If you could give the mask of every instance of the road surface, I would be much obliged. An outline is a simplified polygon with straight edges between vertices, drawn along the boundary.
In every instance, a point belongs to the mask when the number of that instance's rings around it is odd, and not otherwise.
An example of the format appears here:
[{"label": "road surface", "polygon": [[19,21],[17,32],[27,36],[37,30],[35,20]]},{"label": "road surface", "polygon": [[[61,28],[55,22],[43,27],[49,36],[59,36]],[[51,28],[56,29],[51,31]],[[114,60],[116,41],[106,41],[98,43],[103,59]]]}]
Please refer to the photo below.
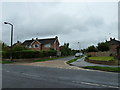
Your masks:
[{"label": "road surface", "polygon": [[2,84],[3,88],[118,88],[118,74],[116,73],[100,71],[89,70],[73,69],[66,69],[47,67],[32,66],[18,65],[9,64],[5,64],[1,67],[3,67],[2,71],[3,75],[2,80],[3,83]]}]

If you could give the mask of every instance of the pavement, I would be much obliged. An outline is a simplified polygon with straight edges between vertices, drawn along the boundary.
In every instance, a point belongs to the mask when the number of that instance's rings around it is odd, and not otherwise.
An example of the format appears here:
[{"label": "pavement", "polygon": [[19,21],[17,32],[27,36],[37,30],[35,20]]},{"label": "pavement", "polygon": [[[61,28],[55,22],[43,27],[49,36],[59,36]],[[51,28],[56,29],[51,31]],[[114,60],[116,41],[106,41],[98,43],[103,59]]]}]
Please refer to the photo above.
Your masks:
[{"label": "pavement", "polygon": [[116,66],[108,65],[104,65],[91,63],[84,61],[85,60],[85,56],[83,57],[80,59],[79,59],[76,61],[72,63],[69,64],[79,67],[92,66],[96,66],[109,67],[120,67],[120,66]]},{"label": "pavement", "polygon": [[42,62],[35,62],[29,63],[31,62],[28,63],[24,63],[26,62],[23,63],[18,63],[20,62],[13,63],[17,65],[21,65],[34,66],[47,67],[59,68],[70,69],[83,69],[75,66],[70,66],[69,64],[65,64],[67,63],[65,62],[75,58],[74,56],[69,56],[71,57],[61,58],[55,60],[51,60]]},{"label": "pavement", "polygon": [[109,72],[95,71],[93,70],[69,69],[49,67],[43,67],[37,66],[23,65],[7,64],[3,64],[2,67],[2,87],[5,88],[107,88],[105,89],[110,88],[108,89],[113,88],[118,89],[118,73]]}]

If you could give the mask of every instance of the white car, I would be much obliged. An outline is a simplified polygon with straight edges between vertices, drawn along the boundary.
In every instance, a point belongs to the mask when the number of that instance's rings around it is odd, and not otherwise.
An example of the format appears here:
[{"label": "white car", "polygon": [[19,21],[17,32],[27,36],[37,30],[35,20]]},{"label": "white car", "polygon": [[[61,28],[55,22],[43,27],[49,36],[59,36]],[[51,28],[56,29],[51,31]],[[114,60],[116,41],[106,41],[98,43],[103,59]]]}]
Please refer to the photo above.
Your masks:
[{"label": "white car", "polygon": [[77,53],[76,52],[75,57],[78,57],[83,56],[83,53]]}]

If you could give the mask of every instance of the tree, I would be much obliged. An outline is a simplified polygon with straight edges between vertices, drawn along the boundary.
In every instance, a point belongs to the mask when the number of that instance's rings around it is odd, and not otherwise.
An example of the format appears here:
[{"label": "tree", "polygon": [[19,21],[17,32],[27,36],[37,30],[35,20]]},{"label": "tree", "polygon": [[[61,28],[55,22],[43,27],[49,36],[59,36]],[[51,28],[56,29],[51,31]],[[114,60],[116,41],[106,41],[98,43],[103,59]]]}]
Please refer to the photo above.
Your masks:
[{"label": "tree", "polygon": [[93,45],[91,46],[90,46],[85,50],[88,52],[97,52],[98,51],[96,47]]},{"label": "tree", "polygon": [[69,43],[64,43],[63,47],[62,45],[60,51],[62,52],[60,53],[64,56],[67,56],[72,54],[72,51],[70,47],[69,49]]},{"label": "tree", "polygon": [[98,43],[98,47],[97,45],[98,50],[103,52],[104,51],[109,51],[109,44],[105,42],[101,42],[103,43]]},{"label": "tree", "polygon": [[17,51],[28,50],[27,48],[21,45],[17,45],[13,46],[12,50],[15,51]]}]

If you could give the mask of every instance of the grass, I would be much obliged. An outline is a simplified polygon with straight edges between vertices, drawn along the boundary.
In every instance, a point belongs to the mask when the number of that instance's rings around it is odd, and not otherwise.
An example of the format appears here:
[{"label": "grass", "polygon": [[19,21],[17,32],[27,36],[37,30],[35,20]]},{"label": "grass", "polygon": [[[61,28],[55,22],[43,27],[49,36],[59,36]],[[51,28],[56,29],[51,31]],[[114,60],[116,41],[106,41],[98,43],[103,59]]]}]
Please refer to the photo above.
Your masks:
[{"label": "grass", "polygon": [[100,70],[107,71],[116,72],[120,72],[120,67],[107,67],[95,66],[86,66],[82,68],[91,69]]},{"label": "grass", "polygon": [[78,57],[74,59],[68,61],[65,63],[69,64],[83,57],[83,56],[79,57]]},{"label": "grass", "polygon": [[0,63],[4,64],[13,63],[12,61],[0,61]]},{"label": "grass", "polygon": [[63,58],[68,57],[70,56],[65,56],[61,57],[49,58],[37,60],[33,60],[33,62],[40,62],[52,60]]},{"label": "grass", "polygon": [[109,56],[107,57],[89,57],[89,60],[93,60],[102,61],[113,61],[114,59],[114,57]]}]

